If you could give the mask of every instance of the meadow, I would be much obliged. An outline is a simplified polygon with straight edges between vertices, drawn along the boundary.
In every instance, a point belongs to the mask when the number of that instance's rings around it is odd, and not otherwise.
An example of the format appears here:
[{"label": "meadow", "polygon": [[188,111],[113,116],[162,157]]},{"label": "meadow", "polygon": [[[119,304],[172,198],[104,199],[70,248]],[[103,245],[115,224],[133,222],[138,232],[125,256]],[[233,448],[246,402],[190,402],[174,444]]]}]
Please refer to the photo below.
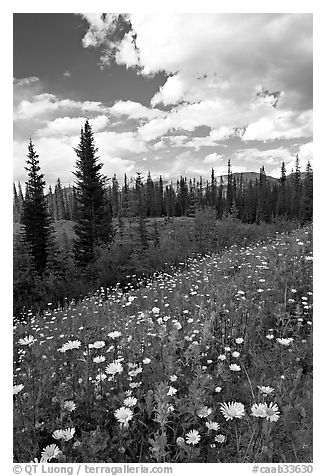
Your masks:
[{"label": "meadow", "polygon": [[278,232],[272,237],[247,245],[235,244],[219,253],[190,258],[173,271],[154,273],[152,279],[134,287],[131,280],[126,292],[117,285],[109,291],[103,288],[79,302],[72,302],[64,308],[47,310],[42,317],[28,313],[26,321],[14,324],[14,461],[75,462],[213,462],[312,462],[312,228],[308,226],[289,232]]}]

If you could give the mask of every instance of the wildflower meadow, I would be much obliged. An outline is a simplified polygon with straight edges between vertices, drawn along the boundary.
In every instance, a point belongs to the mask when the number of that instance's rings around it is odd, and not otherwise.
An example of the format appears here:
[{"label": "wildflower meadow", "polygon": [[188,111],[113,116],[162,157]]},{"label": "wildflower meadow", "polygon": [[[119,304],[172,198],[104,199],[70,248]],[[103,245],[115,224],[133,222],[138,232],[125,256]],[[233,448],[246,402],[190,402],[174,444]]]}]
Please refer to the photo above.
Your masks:
[{"label": "wildflower meadow", "polygon": [[131,281],[127,291],[120,288],[104,289],[61,308],[48,310],[41,317],[29,312],[25,321],[16,321],[14,327],[14,462],[117,462],[171,462],[247,463],[252,462],[312,462],[312,227],[308,226],[289,232],[280,232],[265,240],[243,246],[234,245],[220,253],[191,258],[179,269],[154,274],[151,280],[134,286]]}]

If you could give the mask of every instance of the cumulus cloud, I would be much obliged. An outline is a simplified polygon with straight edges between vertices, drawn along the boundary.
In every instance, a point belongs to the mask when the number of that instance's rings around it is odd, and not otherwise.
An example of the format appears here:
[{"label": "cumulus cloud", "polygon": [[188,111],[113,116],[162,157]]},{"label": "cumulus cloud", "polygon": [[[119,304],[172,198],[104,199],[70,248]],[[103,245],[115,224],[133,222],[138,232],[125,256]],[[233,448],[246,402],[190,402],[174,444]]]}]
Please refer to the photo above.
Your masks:
[{"label": "cumulus cloud", "polygon": [[[78,135],[85,122],[86,117],[61,117],[55,119],[52,121],[48,121],[46,127],[42,128],[37,131],[37,135],[41,137],[66,135],[69,136]],[[92,127],[93,132],[97,132],[103,129],[108,125],[109,121],[107,116],[102,115],[93,118],[89,120]]]},{"label": "cumulus cloud", "polygon": [[[289,100],[297,102],[291,107],[311,107],[311,85],[307,79],[312,79],[312,14],[211,14],[153,14],[133,13],[128,16],[132,30],[127,32],[120,43],[116,43],[117,50],[116,55],[120,64],[139,67],[143,74],[154,74],[162,70],[172,75],[178,72],[178,81],[182,77],[182,85],[178,84],[178,90],[182,89],[186,101],[198,100],[198,91],[204,100],[208,94],[215,96],[223,93],[244,100],[261,84],[268,89],[278,91],[290,91]],[[104,30],[114,27],[114,18],[107,17],[104,23],[97,18],[88,18],[90,27],[89,31],[91,36],[96,36],[97,43],[105,43]],[[167,89],[173,80],[168,78],[166,84]],[[136,54],[131,55],[132,48]],[[181,98],[176,94],[177,101]]]},{"label": "cumulus cloud", "polygon": [[119,116],[124,115],[131,119],[151,119],[164,116],[164,112],[154,108],[149,108],[139,103],[130,100],[126,101],[120,101],[122,100],[116,102],[113,106],[109,108],[110,113],[114,115],[118,115]]},{"label": "cumulus cloud", "polygon": [[95,101],[77,101],[69,99],[59,99],[53,94],[47,93],[44,93],[33,96],[30,100],[22,100],[14,110],[14,119],[29,119],[38,116],[44,115],[53,112],[65,110],[78,110],[82,112],[104,112],[108,109],[102,105],[102,103]]},{"label": "cumulus cloud", "polygon": [[225,157],[216,153],[211,153],[206,156],[203,161],[206,164],[214,164],[218,162],[219,161]]},{"label": "cumulus cloud", "polygon": [[[231,135],[235,128],[245,128],[244,140],[267,140],[285,138],[312,137],[312,14],[174,14],[152,14],[134,13],[127,16],[131,26],[121,39],[114,42],[114,55],[117,62],[129,68],[134,66],[142,75],[151,75],[164,71],[168,76],[165,83],[152,98],[151,105],[174,106],[159,117],[145,116],[150,121],[140,126],[139,133],[145,140],[150,141],[175,130],[193,131],[197,126],[204,125],[212,128],[216,137],[209,140],[221,140]],[[102,31],[113,29],[116,19],[107,17],[105,24],[97,18],[89,18],[90,29],[93,33],[98,31],[97,44],[113,46]]]},{"label": "cumulus cloud", "polygon": [[179,75],[175,75],[168,78],[163,87],[160,88],[159,92],[155,94],[151,100],[151,104],[154,106],[161,103],[165,105],[175,104],[182,100],[184,93],[183,87],[183,83]]}]

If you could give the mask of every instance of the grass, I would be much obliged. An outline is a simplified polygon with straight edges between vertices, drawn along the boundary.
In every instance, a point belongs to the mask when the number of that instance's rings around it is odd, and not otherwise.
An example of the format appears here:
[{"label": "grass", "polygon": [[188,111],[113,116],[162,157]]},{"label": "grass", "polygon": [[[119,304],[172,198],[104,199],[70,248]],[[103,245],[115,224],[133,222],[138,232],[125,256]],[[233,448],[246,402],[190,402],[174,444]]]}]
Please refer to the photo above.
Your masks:
[{"label": "grass", "polygon": [[[186,270],[158,274],[145,286],[123,293],[117,286],[107,297],[104,288],[77,304],[72,303],[66,308],[46,312],[42,318],[29,314],[29,322],[17,324],[14,329],[14,384],[19,385],[14,396],[14,458],[16,462],[28,462],[43,455],[43,460],[57,462],[312,462],[312,231],[309,227],[289,233],[278,233],[275,237],[244,247],[235,245],[221,254],[188,260]],[[221,411],[222,402],[237,402],[243,405],[244,413],[227,420]],[[263,403],[264,417],[253,416],[251,406]],[[274,404],[275,422],[266,417],[266,404]],[[70,428],[76,431],[56,434],[58,440],[52,436],[54,431]],[[272,393],[264,394],[257,386],[272,387]],[[19,340],[32,335],[31,344]],[[69,346],[64,346],[69,340],[76,343]]]}]

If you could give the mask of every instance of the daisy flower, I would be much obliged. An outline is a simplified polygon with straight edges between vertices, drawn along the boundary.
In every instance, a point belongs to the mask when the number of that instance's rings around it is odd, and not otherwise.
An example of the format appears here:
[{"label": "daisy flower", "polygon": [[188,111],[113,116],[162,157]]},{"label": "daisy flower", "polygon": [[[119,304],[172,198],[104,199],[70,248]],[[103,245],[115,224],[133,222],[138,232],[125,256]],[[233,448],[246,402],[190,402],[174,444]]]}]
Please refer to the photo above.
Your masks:
[{"label": "daisy flower", "polygon": [[171,375],[170,377],[170,381],[173,382],[175,382],[177,380],[177,376],[175,375]]},{"label": "daisy flower", "polygon": [[89,344],[89,348],[92,349],[90,348],[98,349],[103,348],[105,346],[105,342],[103,341],[97,341],[92,344]]},{"label": "daisy flower", "polygon": [[272,422],[279,420],[280,414],[277,404],[271,403],[266,408],[266,419]]},{"label": "daisy flower", "polygon": [[72,439],[75,433],[75,428],[67,428],[69,429],[62,430],[62,438],[64,441],[68,441]]},{"label": "daisy flower", "polygon": [[278,341],[281,345],[288,346],[293,340],[293,338],[277,338],[277,343]]},{"label": "daisy flower", "polygon": [[223,354],[220,354],[218,357],[219,360],[224,361],[226,358],[227,357]]},{"label": "daisy flower", "polygon": [[212,409],[211,409],[206,406],[203,407],[197,411],[197,414],[199,418],[205,418],[211,414],[212,413]]},{"label": "daisy flower", "polygon": [[62,438],[63,430],[59,429],[60,430],[56,430],[52,433],[52,437],[58,440],[60,440]]},{"label": "daisy flower", "polygon": [[111,363],[106,367],[105,372],[109,374],[114,375],[118,373],[119,374],[123,372],[123,367],[120,362],[114,361],[116,362]]},{"label": "daisy flower", "polygon": [[151,359],[149,358],[145,358],[144,360],[143,358],[143,363],[146,365],[150,363],[151,361]]},{"label": "daisy flower", "polygon": [[107,375],[103,373],[99,373],[96,377],[96,380],[99,381],[105,381],[103,380],[107,379]]},{"label": "daisy flower", "polygon": [[206,422],[205,424],[208,429],[211,430],[217,431],[220,427],[220,426],[217,422],[209,421],[210,422]]},{"label": "daisy flower", "polygon": [[18,340],[18,344],[23,345],[30,345],[34,343],[35,339],[32,335],[28,335],[30,336],[27,336]]},{"label": "daisy flower", "polygon": [[132,419],[133,415],[133,411],[126,407],[121,407],[114,412],[114,414],[121,426],[125,426],[126,427],[128,426],[128,422]]},{"label": "daisy flower", "polygon": [[189,445],[194,445],[198,444],[201,438],[201,437],[198,431],[196,430],[190,430],[186,435],[186,443]]},{"label": "daisy flower", "polygon": [[274,335],[272,334],[267,334],[266,337],[267,339],[272,340],[274,337]]},{"label": "daisy flower", "polygon": [[103,356],[98,356],[94,358],[93,361],[93,362],[98,363],[104,362],[105,361],[105,357]]},{"label": "daisy flower", "polygon": [[76,404],[72,401],[68,400],[64,402],[64,409],[68,411],[69,412],[71,412],[75,410],[76,408]]},{"label": "daisy flower", "polygon": [[229,421],[229,420],[233,420],[233,418],[238,418],[238,419],[242,418],[245,414],[244,404],[237,402],[231,402],[227,403],[223,402],[225,403],[220,404],[221,410],[221,412],[226,420]]},{"label": "daisy flower", "polygon": [[268,395],[274,392],[274,388],[269,386],[257,386],[261,393],[262,393],[266,395]]},{"label": "daisy flower", "polygon": [[265,418],[267,414],[266,411],[267,407],[266,403],[262,403],[256,404],[256,403],[251,406],[251,411],[252,411],[251,415],[257,417]]},{"label": "daisy flower", "polygon": [[128,397],[124,399],[124,402],[123,402],[126,407],[130,407],[135,406],[137,402],[137,398],[133,397]]},{"label": "daisy flower", "polygon": [[218,443],[224,443],[226,439],[225,435],[219,434],[215,437],[215,441]]},{"label": "daisy flower", "polygon": [[240,354],[238,351],[235,351],[231,353],[232,357],[237,358],[241,355]]},{"label": "daisy flower", "polygon": [[13,388],[13,395],[15,395],[19,393],[24,387],[24,385],[22,384],[18,384],[20,385],[14,385]]},{"label": "daisy flower", "polygon": [[47,446],[42,450],[41,454],[41,458],[40,462],[47,462],[52,459],[55,458],[61,454],[61,452],[58,446],[54,444],[52,444]]},{"label": "daisy flower", "polygon": [[111,339],[115,339],[121,336],[122,335],[121,332],[117,331],[112,331],[114,332],[108,333],[108,337],[113,338]]},{"label": "daisy flower", "polygon": [[238,344],[242,344],[244,341],[244,339],[242,338],[238,338],[234,341]]},{"label": "daisy flower", "polygon": [[181,447],[183,447],[185,444],[185,439],[182,437],[178,437],[176,440],[176,444]]},{"label": "daisy flower", "polygon": [[72,341],[70,340],[66,343],[59,349],[57,350],[59,351],[63,353],[64,353],[69,350],[77,349],[81,346],[81,342],[78,340],[76,340]]},{"label": "daisy flower", "polygon": [[229,367],[230,370],[233,371],[241,371],[241,367],[239,365],[235,364],[231,364]]},{"label": "daisy flower", "polygon": [[167,394],[168,396],[172,396],[176,394],[177,393],[177,389],[173,388],[175,387],[170,386]]}]

